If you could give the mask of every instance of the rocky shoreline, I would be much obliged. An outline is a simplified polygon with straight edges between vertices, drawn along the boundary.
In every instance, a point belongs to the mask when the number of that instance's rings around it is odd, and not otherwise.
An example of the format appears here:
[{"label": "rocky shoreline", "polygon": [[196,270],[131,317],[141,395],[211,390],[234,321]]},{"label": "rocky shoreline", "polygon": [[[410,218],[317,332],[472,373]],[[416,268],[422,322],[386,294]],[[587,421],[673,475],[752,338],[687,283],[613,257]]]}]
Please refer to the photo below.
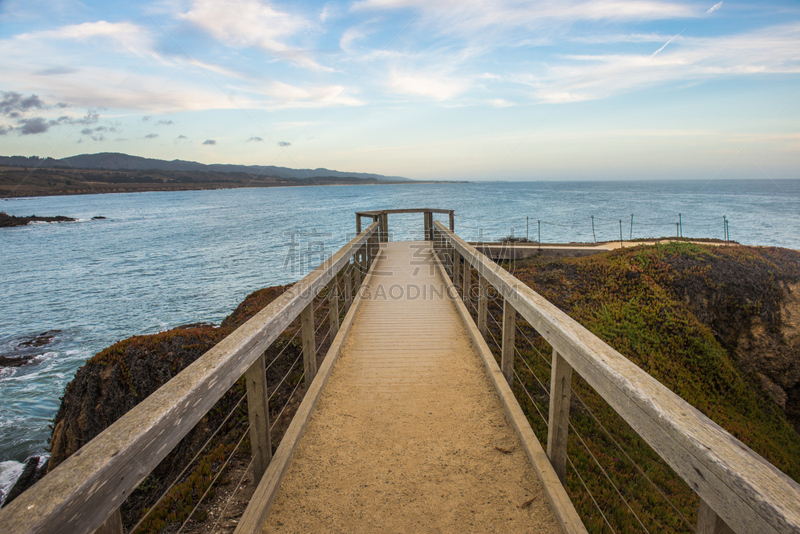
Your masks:
[{"label": "rocky shoreline", "polygon": [[45,217],[33,215],[25,217],[12,216],[4,212],[0,212],[0,227],[14,227],[25,226],[33,222],[73,222],[77,219],[65,216]]}]

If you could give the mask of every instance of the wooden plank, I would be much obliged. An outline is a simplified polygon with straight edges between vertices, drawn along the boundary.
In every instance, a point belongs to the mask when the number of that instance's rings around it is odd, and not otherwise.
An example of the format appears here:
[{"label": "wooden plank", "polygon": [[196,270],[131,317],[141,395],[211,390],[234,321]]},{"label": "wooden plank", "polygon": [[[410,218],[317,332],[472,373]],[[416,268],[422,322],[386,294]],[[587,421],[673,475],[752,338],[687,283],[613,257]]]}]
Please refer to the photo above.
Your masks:
[{"label": "wooden plank", "polygon": [[120,509],[118,507],[99,528],[93,534],[123,534],[123,528]]},{"label": "wooden plank", "polygon": [[571,396],[571,386],[572,368],[565,359],[553,349],[551,369],[551,387],[549,411],[547,454],[559,479],[564,483],[565,477]]},{"label": "wooden plank", "polygon": [[485,277],[479,275],[479,295],[477,321],[478,320],[477,326],[479,331],[485,340],[487,334],[488,297],[488,293],[490,285],[488,281]]},{"label": "wooden plank", "polygon": [[435,223],[457,251],[472,258],[476,267],[505,298],[512,299],[516,309],[550,344],[634,429],[657,452],[724,521],[738,533],[800,533],[800,486],[722,428],[661,384],[517,279],[438,223]]},{"label": "wooden plank", "polygon": [[262,354],[250,367],[245,375],[248,407],[248,416],[250,424],[250,438],[253,457],[253,476],[256,484],[260,481],[272,457],[272,450],[270,430],[268,396],[264,358]]},{"label": "wooden plank", "polygon": [[344,265],[354,250],[361,246],[376,231],[377,225],[372,225],[266,307],[92,440],[37,483],[0,511],[0,523],[5,534],[59,532],[91,532],[99,528],[140,483],[250,367],[254,362]]},{"label": "wooden plank", "polygon": [[339,286],[341,275],[339,272],[331,281],[328,287],[329,310],[330,332],[330,339],[334,339],[339,329]]},{"label": "wooden plank", "polygon": [[306,391],[310,387],[317,372],[316,357],[315,323],[314,312],[314,303],[312,300],[301,313],[301,323],[304,367]]},{"label": "wooden plank", "polygon": [[405,214],[429,212],[445,214],[449,214],[452,210],[432,208],[410,208],[406,209],[390,209],[384,210],[360,211],[355,213],[365,216],[371,216],[381,214]]},{"label": "wooden plank", "polygon": [[[586,534],[586,530],[571,501],[522,410],[485,340],[478,330],[463,302],[457,299],[452,299],[456,306],[473,342],[477,348],[488,374],[503,404],[506,415],[514,428],[541,483],[556,518],[565,534]],[[447,294],[455,294],[455,288],[447,276],[442,264],[437,257],[435,260],[447,287]]]},{"label": "wooden plank", "polygon": [[506,299],[503,306],[503,321],[502,325],[503,329],[502,336],[501,369],[508,382],[509,386],[513,386],[514,371],[515,351],[516,315],[517,315],[513,305]]},{"label": "wooden plank", "polygon": [[[283,478],[289,468],[295,452],[338,358],[362,301],[361,294],[355,296],[354,304],[347,313],[337,335],[334,339],[314,381],[306,393],[282,440],[277,449],[273,458],[237,526],[234,534],[256,534],[261,532],[261,528],[269,513]],[[371,280],[372,270],[367,276],[367,281]]]},{"label": "wooden plank", "polygon": [[717,513],[700,498],[697,524],[695,534],[730,534],[734,531],[716,514]]}]

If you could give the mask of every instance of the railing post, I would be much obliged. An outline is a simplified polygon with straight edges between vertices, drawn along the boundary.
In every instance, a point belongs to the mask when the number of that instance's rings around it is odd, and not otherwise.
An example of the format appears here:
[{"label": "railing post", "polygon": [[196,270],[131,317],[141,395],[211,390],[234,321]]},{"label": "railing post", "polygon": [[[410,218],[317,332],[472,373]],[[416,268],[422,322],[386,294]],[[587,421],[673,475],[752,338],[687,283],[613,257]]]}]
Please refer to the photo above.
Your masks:
[{"label": "railing post", "polygon": [[470,288],[471,290],[471,275],[472,267],[469,261],[464,257],[463,285],[463,300],[467,302],[471,301]]},{"label": "railing post", "polygon": [[423,211],[424,227],[424,241],[430,240],[430,231],[431,227],[430,222],[431,216],[431,212]]},{"label": "railing post", "polygon": [[513,386],[514,369],[515,347],[516,315],[516,310],[506,297],[504,301],[503,314],[503,323],[501,369],[510,387]]},{"label": "railing post", "polygon": [[330,282],[328,291],[329,307],[330,335],[330,341],[332,342],[338,332],[339,326],[339,284],[341,276],[338,272]]},{"label": "railing post", "polygon": [[696,534],[734,534],[734,532],[717,514],[701,497],[699,505],[696,530]]},{"label": "railing post", "polygon": [[253,474],[255,486],[259,483],[271,460],[272,455],[266,373],[263,353],[250,367],[245,375],[248,407],[248,416],[250,424],[250,437],[253,460]]},{"label": "railing post", "polygon": [[356,215],[356,233],[357,235],[361,233],[362,229],[361,215],[357,214]]},{"label": "railing post", "polygon": [[477,326],[480,332],[485,339],[487,335],[487,324],[488,302],[489,283],[487,279],[479,274],[479,292]]},{"label": "railing post", "polygon": [[316,374],[316,352],[314,318],[314,301],[312,300],[301,313],[301,323],[305,380],[306,392],[309,389]]},{"label": "railing post", "polygon": [[343,269],[342,273],[344,280],[345,311],[345,312],[349,311],[353,299],[352,286],[352,277],[351,273],[352,265],[348,262]]},{"label": "railing post", "polygon": [[384,213],[380,217],[380,242],[388,242],[388,214]]},{"label": "railing post", "polygon": [[554,349],[552,354],[550,399],[548,433],[547,450],[548,457],[559,479],[564,483],[565,475],[571,394],[571,384],[572,368],[566,360]]},{"label": "railing post", "polygon": [[95,534],[123,534],[123,528],[120,509],[118,507],[94,533]]},{"label": "railing post", "polygon": [[461,266],[460,254],[454,247],[453,258],[453,283],[457,290],[460,285]]},{"label": "railing post", "polygon": [[454,211],[451,210],[449,214],[449,228],[452,233],[454,230]]}]

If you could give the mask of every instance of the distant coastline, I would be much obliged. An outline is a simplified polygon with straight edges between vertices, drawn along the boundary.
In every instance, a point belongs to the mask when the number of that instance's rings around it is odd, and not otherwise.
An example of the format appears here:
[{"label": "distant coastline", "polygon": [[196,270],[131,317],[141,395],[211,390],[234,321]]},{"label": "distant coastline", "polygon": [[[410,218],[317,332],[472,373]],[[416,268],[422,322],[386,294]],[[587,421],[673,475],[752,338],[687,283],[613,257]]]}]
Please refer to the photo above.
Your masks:
[{"label": "distant coastline", "polygon": [[374,185],[434,183],[421,181],[402,181],[380,180],[374,178],[318,177],[301,179],[295,178],[279,178],[240,173],[228,173],[193,171],[150,171],[75,169],[0,167],[0,197],[5,199],[26,197],[166,191],[179,191],[277,187],[350,185]]},{"label": "distant coastline", "polygon": [[208,165],[190,161],[175,160],[171,161],[146,158],[117,153],[100,153],[79,155],[61,159],[15,156],[0,156],[0,198],[163,191],[179,191],[268,187],[337,185],[417,184],[434,182],[412,180],[404,177],[354,172],[345,172],[326,169],[294,169],[272,166],[214,164]]}]

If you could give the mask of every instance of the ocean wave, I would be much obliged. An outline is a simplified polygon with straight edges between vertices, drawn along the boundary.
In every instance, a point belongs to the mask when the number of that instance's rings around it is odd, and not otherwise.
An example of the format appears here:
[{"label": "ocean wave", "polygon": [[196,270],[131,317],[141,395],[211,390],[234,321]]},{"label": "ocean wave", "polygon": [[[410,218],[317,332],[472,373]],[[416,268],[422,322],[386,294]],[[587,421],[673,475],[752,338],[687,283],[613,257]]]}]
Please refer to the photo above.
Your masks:
[{"label": "ocean wave", "polygon": [[0,370],[0,381],[7,379],[14,376],[15,375],[17,370],[16,368],[8,367],[1,367]]},{"label": "ocean wave", "polygon": [[0,506],[4,503],[5,499],[13,486],[21,474],[24,468],[24,464],[16,461],[4,461],[0,463]]}]

